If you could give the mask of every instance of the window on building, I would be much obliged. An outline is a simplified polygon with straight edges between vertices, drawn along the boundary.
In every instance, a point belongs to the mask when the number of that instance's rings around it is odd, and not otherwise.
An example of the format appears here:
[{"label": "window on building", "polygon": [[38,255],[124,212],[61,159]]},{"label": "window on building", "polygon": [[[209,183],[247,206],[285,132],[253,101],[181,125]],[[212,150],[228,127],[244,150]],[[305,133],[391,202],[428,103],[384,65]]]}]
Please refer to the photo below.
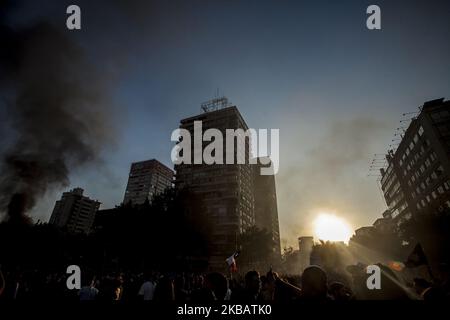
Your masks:
[{"label": "window on building", "polygon": [[430,155],[430,157],[431,161],[435,161],[437,157],[436,156],[435,152],[433,151]]},{"label": "window on building", "polygon": [[450,189],[450,185],[448,180],[447,182],[444,183],[444,187],[447,191],[448,190]]},{"label": "window on building", "polygon": [[424,132],[424,130],[422,126],[420,126],[418,132],[419,136],[422,136]]}]

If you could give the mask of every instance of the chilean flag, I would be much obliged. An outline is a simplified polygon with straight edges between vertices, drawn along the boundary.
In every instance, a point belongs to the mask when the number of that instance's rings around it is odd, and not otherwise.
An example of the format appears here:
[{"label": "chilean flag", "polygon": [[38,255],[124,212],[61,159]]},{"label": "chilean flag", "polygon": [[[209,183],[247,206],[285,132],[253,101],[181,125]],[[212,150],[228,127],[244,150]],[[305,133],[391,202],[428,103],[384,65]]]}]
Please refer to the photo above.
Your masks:
[{"label": "chilean flag", "polygon": [[230,272],[237,272],[237,268],[236,259],[239,255],[239,251],[236,252],[232,254],[234,255],[232,255],[226,259],[226,262],[230,270]]}]

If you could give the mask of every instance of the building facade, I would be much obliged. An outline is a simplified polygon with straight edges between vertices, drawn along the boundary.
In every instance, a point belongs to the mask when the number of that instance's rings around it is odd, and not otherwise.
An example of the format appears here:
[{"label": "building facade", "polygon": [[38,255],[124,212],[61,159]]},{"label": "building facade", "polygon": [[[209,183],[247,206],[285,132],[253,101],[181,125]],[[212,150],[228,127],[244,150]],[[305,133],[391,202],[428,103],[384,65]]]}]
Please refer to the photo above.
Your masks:
[{"label": "building facade", "polygon": [[383,233],[389,233],[393,231],[392,216],[390,210],[388,209],[383,212],[382,217],[375,220],[373,224],[373,226],[378,232]]},{"label": "building facade", "polygon": [[267,230],[271,237],[272,241],[272,258],[271,265],[275,265],[281,260],[281,251],[279,226],[276,191],[275,180],[275,175],[260,175],[261,167],[266,167],[269,165],[262,165],[259,161],[253,165],[253,176],[254,198],[255,223],[258,228]]},{"label": "building facade", "polygon": [[131,166],[127,185],[124,197],[123,203],[126,204],[130,203],[134,205],[142,204],[146,201],[152,201],[153,196],[160,194],[166,189],[172,187],[174,174],[173,170],[167,167],[155,159],[132,163]]},{"label": "building facade", "polygon": [[50,223],[62,228],[66,228],[70,233],[90,233],[93,224],[97,210],[98,211],[100,204],[97,200],[93,200],[83,195],[84,190],[80,188],[76,188],[68,192],[64,192],[60,200],[56,201],[55,206],[50,219]]},{"label": "building facade", "polygon": [[[210,249],[210,265],[211,269],[221,270],[225,265],[225,259],[239,249],[238,239],[240,235],[250,227],[255,225],[253,177],[253,168],[246,160],[245,164],[180,164],[175,166],[176,174],[176,180],[175,184],[177,188],[187,188],[201,197],[212,229],[209,243]],[[202,121],[202,134],[209,129],[218,129],[225,137],[227,129],[242,129],[246,131],[248,127],[237,108],[228,104],[226,97],[208,102],[202,105],[203,113],[196,116],[181,120],[180,128],[188,130],[194,137],[194,121]],[[245,159],[249,159],[250,150],[249,149],[250,143],[246,138]],[[192,144],[191,156],[194,157],[194,149]],[[223,150],[227,149],[223,140]],[[236,163],[236,143],[235,146],[235,162]],[[208,143],[203,142],[203,149]],[[225,163],[225,151],[223,163]]]},{"label": "building facade", "polygon": [[425,213],[436,213],[450,206],[450,100],[445,102],[443,98],[426,102],[420,109],[420,113],[413,119],[405,132],[399,145],[395,152],[390,150],[387,155],[387,167],[381,170],[381,187],[392,218],[397,226],[410,219],[415,215]]}]

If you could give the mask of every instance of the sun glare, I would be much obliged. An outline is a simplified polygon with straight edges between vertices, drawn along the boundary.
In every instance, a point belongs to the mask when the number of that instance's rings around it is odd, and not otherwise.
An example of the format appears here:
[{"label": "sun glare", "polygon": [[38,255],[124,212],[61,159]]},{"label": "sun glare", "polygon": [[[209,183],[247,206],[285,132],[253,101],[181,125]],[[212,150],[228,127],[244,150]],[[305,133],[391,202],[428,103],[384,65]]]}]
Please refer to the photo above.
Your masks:
[{"label": "sun glare", "polygon": [[314,224],[315,235],[319,240],[330,241],[342,241],[347,243],[352,235],[352,230],[348,223],[343,219],[331,214],[322,213],[315,219]]}]

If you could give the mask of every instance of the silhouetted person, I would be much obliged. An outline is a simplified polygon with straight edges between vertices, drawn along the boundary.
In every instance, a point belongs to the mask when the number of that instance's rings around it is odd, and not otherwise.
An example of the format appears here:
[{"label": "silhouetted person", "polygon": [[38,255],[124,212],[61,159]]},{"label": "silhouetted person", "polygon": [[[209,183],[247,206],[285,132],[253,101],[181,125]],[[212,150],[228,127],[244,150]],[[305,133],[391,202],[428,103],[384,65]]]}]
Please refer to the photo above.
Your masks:
[{"label": "silhouetted person", "polygon": [[1,265],[0,268],[0,297],[1,297],[4,291],[6,285],[5,283],[5,279],[1,269]]},{"label": "silhouetted person", "polygon": [[82,301],[92,301],[97,299],[99,292],[99,291],[95,286],[96,281],[94,276],[94,278],[93,279],[87,278],[88,280],[84,282],[82,287],[79,292],[79,300]]},{"label": "silhouetted person", "polygon": [[237,288],[232,291],[232,300],[238,301],[253,302],[260,300],[261,282],[259,273],[256,271],[248,271],[245,276],[245,288]]},{"label": "silhouetted person", "polygon": [[270,285],[267,279],[267,276],[264,275],[260,277],[261,282],[261,286],[260,297],[262,301],[269,301],[273,300],[273,292],[270,287]]},{"label": "silhouetted person", "polygon": [[123,287],[124,282],[124,278],[123,274],[119,274],[116,278],[115,280],[114,291],[114,295],[113,299],[118,301],[122,299],[124,290],[124,285]]},{"label": "silhouetted person", "polygon": [[175,295],[175,299],[178,301],[186,301],[187,299],[187,291],[185,290],[186,284],[186,277],[185,279],[184,275],[179,275],[175,278],[174,287]]},{"label": "silhouetted person", "polygon": [[347,301],[351,299],[352,299],[352,294],[350,289],[346,287],[343,283],[339,282],[333,282],[329,287],[329,293],[333,299],[333,300],[338,301]]},{"label": "silhouetted person", "polygon": [[350,265],[346,267],[346,271],[351,274],[352,281],[351,284],[355,300],[367,300],[371,291],[367,287],[366,281],[368,276],[365,270],[367,266],[359,263],[355,265]]},{"label": "silhouetted person", "polygon": [[147,301],[153,300],[156,286],[154,281],[149,273],[145,273],[144,276],[144,281],[139,290],[138,294],[141,298],[142,300]]},{"label": "silhouetted person", "polygon": [[154,296],[154,300],[159,301],[171,301],[175,300],[175,295],[174,291],[173,280],[171,279],[167,276],[162,276],[159,280],[155,288]]},{"label": "silhouetted person", "polygon": [[324,270],[318,266],[308,266],[304,271],[302,275],[301,282],[301,293],[302,299],[310,300],[323,301],[330,300],[330,299],[327,293],[328,292],[327,285],[327,276]]},{"label": "silhouetted person", "polygon": [[272,300],[279,302],[297,300],[301,297],[301,289],[287,282],[280,278],[276,272],[269,271],[266,276],[266,288],[265,297],[272,297]]},{"label": "silhouetted person", "polygon": [[210,291],[213,300],[223,301],[229,299],[228,294],[229,296],[228,287],[228,282],[226,278],[223,274],[216,272],[214,272],[207,275],[205,280],[206,282],[206,286]]}]

